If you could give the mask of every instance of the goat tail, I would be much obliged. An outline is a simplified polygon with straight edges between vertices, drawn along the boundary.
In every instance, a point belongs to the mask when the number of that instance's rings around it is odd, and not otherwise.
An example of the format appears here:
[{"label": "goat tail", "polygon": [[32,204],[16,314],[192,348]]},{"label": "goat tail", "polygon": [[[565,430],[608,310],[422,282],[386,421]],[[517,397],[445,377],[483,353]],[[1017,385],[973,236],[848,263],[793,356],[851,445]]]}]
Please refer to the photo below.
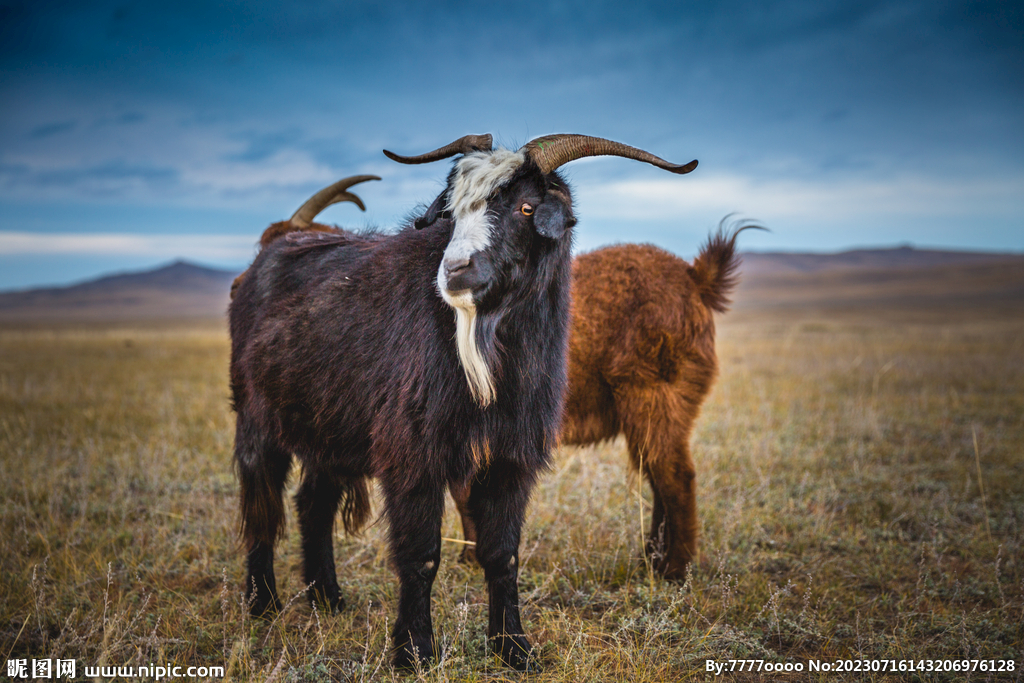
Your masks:
[{"label": "goat tail", "polygon": [[768,230],[764,227],[742,220],[730,222],[731,214],[722,219],[716,232],[710,236],[691,266],[691,274],[704,304],[716,312],[725,312],[731,302],[730,297],[739,281],[738,269],[742,260],[736,250],[736,239],[741,232],[748,229]]},{"label": "goat tail", "polygon": [[343,478],[340,483],[341,491],[340,509],[342,522],[347,534],[352,535],[357,533],[364,527],[370,516],[372,511],[367,477],[357,476]]}]

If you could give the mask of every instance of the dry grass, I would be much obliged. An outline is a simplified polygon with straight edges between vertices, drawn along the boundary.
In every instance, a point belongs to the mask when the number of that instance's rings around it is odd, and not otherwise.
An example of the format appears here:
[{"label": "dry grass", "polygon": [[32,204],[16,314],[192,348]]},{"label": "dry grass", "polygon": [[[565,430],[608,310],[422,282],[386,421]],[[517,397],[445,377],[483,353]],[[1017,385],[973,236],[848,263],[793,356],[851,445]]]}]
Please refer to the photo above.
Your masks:
[{"label": "dry grass", "polygon": [[[524,620],[545,668],[536,681],[705,681],[705,659],[760,658],[775,662],[804,662],[809,658],[1017,658],[1016,671],[991,680],[1021,680],[1024,631],[1024,323],[1017,318],[950,323],[948,314],[931,321],[882,325],[850,318],[724,318],[719,346],[723,372],[695,434],[704,555],[685,587],[653,579],[639,554],[641,529],[649,513],[646,494],[627,480],[622,442],[561,452],[533,498],[522,550],[521,590]],[[382,522],[337,543],[338,577],[350,606],[333,619],[310,610],[302,594],[297,540],[293,532],[279,548],[279,586],[290,607],[272,624],[249,620],[241,596],[242,558],[235,535],[236,487],[231,467],[233,417],[227,406],[227,339],[220,327],[0,332],[0,650],[11,657],[77,658],[79,666],[163,663],[228,667],[232,679],[474,681],[516,679],[485,655],[486,594],[481,571],[454,562],[460,547],[450,542],[434,591],[435,629],[446,655],[432,668],[411,676],[393,673],[383,655],[397,588],[386,561]],[[765,677],[786,680],[873,680],[861,674],[804,674]],[[455,514],[447,515],[444,536],[460,537]],[[733,673],[728,680],[756,680],[759,676]]]}]

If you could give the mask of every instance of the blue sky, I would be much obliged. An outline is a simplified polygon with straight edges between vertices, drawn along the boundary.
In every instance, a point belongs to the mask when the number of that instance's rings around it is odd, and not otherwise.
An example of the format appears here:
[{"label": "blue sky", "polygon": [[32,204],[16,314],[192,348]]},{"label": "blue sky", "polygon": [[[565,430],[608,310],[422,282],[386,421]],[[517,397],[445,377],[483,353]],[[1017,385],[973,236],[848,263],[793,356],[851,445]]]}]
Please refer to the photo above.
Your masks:
[{"label": "blue sky", "polygon": [[437,194],[448,167],[443,163],[408,168],[385,159],[382,148],[415,155],[469,133],[489,132],[508,148],[554,131],[597,135],[639,146],[674,162],[701,160],[697,171],[681,178],[627,159],[583,159],[564,168],[576,191],[579,249],[646,240],[689,257],[725,214],[757,219],[773,232],[743,235],[744,249],[831,251],[908,243],[923,247],[1024,251],[1024,6],[1016,2],[869,1],[527,2],[510,7],[479,3],[290,2],[66,3],[1,1],[0,9],[0,289],[67,283],[106,272],[147,267],[181,257],[220,267],[244,268],[265,225],[288,216],[314,191],[345,175],[375,173],[384,180],[357,187],[369,210],[364,215],[351,204],[330,207],[320,219],[349,227],[394,225]]}]

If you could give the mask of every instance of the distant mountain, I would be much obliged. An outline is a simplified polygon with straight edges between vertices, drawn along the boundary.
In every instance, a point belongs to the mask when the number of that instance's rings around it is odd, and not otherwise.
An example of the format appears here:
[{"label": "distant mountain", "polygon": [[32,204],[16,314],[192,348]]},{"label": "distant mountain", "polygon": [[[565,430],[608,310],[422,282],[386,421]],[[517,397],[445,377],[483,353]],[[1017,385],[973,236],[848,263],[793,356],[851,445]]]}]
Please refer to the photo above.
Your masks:
[{"label": "distant mountain", "polygon": [[851,250],[837,253],[821,253],[749,252],[743,254],[743,271],[746,276],[789,273],[808,273],[825,271],[924,268],[943,266],[966,265],[992,263],[1015,259],[1024,259],[1024,254],[980,252],[966,252],[917,249],[910,246],[901,246],[896,248]]},{"label": "distant mountain", "polygon": [[[890,249],[865,249],[832,254],[796,253],[745,253],[733,310],[738,313],[775,310],[802,311],[846,309],[853,310],[912,310],[955,305],[961,308],[1024,312],[1024,254],[935,251],[901,247]],[[212,269],[181,260],[153,270],[110,275],[72,286],[0,293],[0,325],[87,323],[174,320],[223,319],[229,303],[230,285],[237,272]]]},{"label": "distant mountain", "polygon": [[1024,254],[933,251],[903,247],[894,249],[861,250],[832,254],[744,254],[740,280],[732,310],[738,313],[786,312],[802,316],[842,312],[875,315],[891,320],[905,320],[928,315],[1018,317],[1024,314]]},{"label": "distant mountain", "polygon": [[177,260],[165,266],[147,271],[120,273],[109,275],[68,287],[33,290],[37,292],[78,291],[114,291],[129,287],[152,287],[168,290],[204,292],[214,290],[221,292],[225,283],[229,286],[238,272],[210,268],[191,263],[184,260]]},{"label": "distant mountain", "polygon": [[213,269],[180,260],[154,270],[114,274],[67,287],[37,289],[0,293],[0,323],[23,322],[78,322],[217,318],[224,316],[228,306],[230,285],[237,272]]}]

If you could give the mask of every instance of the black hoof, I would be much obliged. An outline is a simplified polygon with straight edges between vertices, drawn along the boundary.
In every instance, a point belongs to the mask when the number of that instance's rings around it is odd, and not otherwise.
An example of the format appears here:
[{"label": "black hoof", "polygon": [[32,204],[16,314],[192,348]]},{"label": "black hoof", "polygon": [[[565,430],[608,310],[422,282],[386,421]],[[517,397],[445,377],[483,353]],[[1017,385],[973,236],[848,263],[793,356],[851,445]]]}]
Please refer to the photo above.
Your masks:
[{"label": "black hoof", "polygon": [[309,592],[310,603],[319,610],[324,612],[329,615],[334,615],[339,613],[345,608],[345,602],[338,589],[331,591],[319,591],[314,589]]},{"label": "black hoof", "polygon": [[277,596],[266,591],[257,591],[254,596],[251,592],[247,597],[250,615],[255,618],[266,619],[273,619],[281,610],[281,605]]},{"label": "black hoof", "polygon": [[435,656],[432,640],[425,638],[416,638],[411,640],[406,640],[395,648],[393,656],[393,664],[396,669],[402,669],[406,670],[415,669],[417,662],[424,665],[428,664]]},{"label": "black hoof", "polygon": [[539,663],[533,655],[533,648],[524,636],[517,635],[505,635],[496,637],[491,640],[492,650],[505,665],[517,671],[536,673],[540,671]]}]

